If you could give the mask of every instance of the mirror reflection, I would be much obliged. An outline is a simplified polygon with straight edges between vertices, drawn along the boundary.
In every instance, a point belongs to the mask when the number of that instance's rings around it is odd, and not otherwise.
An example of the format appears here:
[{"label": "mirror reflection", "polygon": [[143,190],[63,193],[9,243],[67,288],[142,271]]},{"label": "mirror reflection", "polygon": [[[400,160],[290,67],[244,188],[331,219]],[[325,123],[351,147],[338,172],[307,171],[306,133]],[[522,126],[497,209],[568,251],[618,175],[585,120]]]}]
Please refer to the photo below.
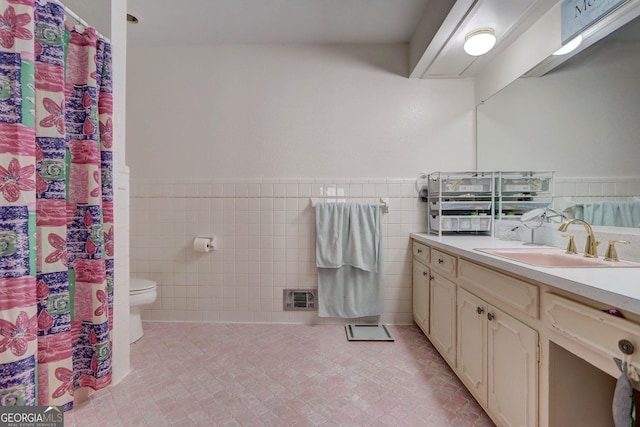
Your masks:
[{"label": "mirror reflection", "polygon": [[541,77],[521,77],[478,107],[477,114],[477,167],[481,170],[556,170],[555,208],[567,211],[571,215],[593,220],[594,225],[640,226],[640,80],[637,73],[640,68],[640,17],[636,19]]}]

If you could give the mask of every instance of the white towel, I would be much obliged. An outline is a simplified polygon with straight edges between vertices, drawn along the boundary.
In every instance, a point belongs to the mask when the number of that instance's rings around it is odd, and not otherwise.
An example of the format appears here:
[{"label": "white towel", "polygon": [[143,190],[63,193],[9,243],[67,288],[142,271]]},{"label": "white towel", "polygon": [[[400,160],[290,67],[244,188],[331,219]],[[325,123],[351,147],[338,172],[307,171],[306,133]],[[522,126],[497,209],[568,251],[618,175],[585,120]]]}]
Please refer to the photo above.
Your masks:
[{"label": "white towel", "polygon": [[343,266],[352,266],[367,271],[378,272],[378,264],[381,215],[381,211],[378,203],[354,203],[349,201],[342,203],[321,202],[316,205],[316,263],[318,267],[327,268],[339,268]]},{"label": "white towel", "polygon": [[346,243],[346,248],[343,253],[344,260],[344,264],[371,272],[378,272],[379,241],[381,232],[379,226],[381,223],[381,211],[379,203],[371,204],[351,203],[349,207],[349,216],[348,237]]},{"label": "white towel", "polygon": [[316,263],[318,267],[329,268],[340,268],[343,264],[343,251],[348,235],[348,223],[349,205],[345,203],[318,202],[316,206]]},{"label": "white towel", "polygon": [[316,262],[318,270],[319,316],[349,318],[370,316],[383,314],[383,275],[382,270],[383,262],[382,221],[379,203],[357,203],[353,202],[337,203],[321,202],[316,205]]}]

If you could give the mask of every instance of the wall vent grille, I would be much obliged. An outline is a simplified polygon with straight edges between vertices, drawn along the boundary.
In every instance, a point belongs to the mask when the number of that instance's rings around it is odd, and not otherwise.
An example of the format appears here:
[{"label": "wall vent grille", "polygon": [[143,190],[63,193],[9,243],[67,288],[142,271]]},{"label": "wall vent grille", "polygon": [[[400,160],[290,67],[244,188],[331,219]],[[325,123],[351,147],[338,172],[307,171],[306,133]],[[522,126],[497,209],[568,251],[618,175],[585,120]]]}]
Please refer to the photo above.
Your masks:
[{"label": "wall vent grille", "polygon": [[283,311],[315,311],[317,308],[317,289],[284,289],[283,294]]}]

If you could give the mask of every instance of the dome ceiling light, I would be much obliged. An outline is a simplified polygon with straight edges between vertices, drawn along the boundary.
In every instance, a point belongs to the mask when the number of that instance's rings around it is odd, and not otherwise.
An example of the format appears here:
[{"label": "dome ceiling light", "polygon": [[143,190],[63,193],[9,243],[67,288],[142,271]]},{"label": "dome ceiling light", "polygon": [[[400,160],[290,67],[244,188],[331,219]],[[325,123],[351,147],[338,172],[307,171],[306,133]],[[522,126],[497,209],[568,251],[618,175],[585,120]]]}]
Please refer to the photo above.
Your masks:
[{"label": "dome ceiling light", "polygon": [[493,48],[496,42],[496,37],[492,28],[481,28],[468,33],[465,37],[464,49],[466,53],[472,56],[480,56],[485,54]]}]

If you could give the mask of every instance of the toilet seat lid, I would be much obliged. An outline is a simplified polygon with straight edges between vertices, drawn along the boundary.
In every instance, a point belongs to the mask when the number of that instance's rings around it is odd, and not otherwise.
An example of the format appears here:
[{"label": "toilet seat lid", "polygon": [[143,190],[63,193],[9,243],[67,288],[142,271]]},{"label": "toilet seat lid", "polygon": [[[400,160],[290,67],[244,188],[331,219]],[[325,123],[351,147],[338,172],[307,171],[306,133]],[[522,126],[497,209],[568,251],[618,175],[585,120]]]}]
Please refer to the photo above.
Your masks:
[{"label": "toilet seat lid", "polygon": [[148,290],[156,288],[156,282],[147,279],[131,278],[130,281],[130,292],[141,291]]}]

